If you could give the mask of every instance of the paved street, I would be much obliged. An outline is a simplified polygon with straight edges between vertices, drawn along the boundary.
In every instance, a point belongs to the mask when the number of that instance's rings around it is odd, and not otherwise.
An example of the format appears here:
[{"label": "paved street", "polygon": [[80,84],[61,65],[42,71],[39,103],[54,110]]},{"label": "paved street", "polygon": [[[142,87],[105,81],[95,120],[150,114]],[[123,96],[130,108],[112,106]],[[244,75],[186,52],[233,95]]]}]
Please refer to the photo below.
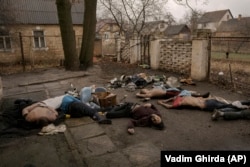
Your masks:
[{"label": "paved street", "polygon": [[[250,150],[249,130],[248,132],[249,125],[247,121],[227,122],[223,121],[213,122],[210,118],[210,113],[190,110],[167,111],[159,106],[162,111],[164,120],[166,125],[166,130],[162,131],[154,130],[150,128],[136,128],[136,135],[128,135],[126,132],[127,119],[114,119],[112,125],[101,125],[86,117],[78,119],[67,119],[65,123],[67,127],[67,132],[49,136],[43,136],[33,135],[24,137],[1,139],[0,146],[0,155],[1,167],[20,167],[27,166],[46,167],[63,166],[67,167],[71,166],[108,167],[127,167],[131,166],[146,167],[160,167],[160,150]],[[30,73],[16,74],[2,77],[4,97],[1,104],[3,108],[9,101],[18,98],[29,98],[35,100],[41,100],[46,98],[64,94],[71,82],[79,88],[93,84],[103,87],[112,76],[97,77],[102,74],[102,70],[99,66],[95,66],[86,72],[69,72],[62,69],[53,69]],[[247,98],[241,95],[221,90],[210,84],[201,82],[195,87],[185,87],[188,89],[195,89],[202,92],[209,90],[217,95],[223,96],[227,95],[231,100]],[[118,102],[126,94],[129,101],[140,101],[136,99],[133,92],[128,92],[121,88],[112,91],[117,94]],[[152,100],[153,103],[157,102]]]}]

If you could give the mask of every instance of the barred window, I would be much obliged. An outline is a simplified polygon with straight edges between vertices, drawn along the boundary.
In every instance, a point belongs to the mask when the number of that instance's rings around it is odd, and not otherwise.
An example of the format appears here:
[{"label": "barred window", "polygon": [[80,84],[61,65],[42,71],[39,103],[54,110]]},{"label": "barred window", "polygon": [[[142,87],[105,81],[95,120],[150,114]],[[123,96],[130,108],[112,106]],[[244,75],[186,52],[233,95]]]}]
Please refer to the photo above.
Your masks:
[{"label": "barred window", "polygon": [[10,50],[11,48],[11,39],[9,35],[9,32],[4,31],[0,31],[0,50]]},{"label": "barred window", "polygon": [[44,33],[43,31],[34,31],[34,47],[37,48],[45,48],[45,44]]}]

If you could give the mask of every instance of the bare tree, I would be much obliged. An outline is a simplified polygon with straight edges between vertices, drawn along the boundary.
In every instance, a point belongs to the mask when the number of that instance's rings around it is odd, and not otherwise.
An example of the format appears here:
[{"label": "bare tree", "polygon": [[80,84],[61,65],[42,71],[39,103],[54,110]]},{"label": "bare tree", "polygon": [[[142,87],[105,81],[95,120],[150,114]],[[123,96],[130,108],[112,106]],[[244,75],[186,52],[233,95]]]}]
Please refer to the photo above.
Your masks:
[{"label": "bare tree", "polygon": [[100,4],[106,8],[110,13],[113,18],[116,22],[120,29],[120,32],[128,32],[128,29],[129,30],[131,34],[135,33],[139,35],[145,25],[145,22],[150,20],[158,19],[166,14],[166,13],[163,6],[167,3],[163,0],[118,0],[120,1],[114,0],[99,0]]},{"label": "bare tree", "polygon": [[71,4],[70,0],[56,0],[57,10],[59,21],[60,28],[62,40],[63,47],[65,60],[64,63],[65,69],[68,70],[78,70],[79,68],[79,62],[76,50],[76,46],[75,33],[73,29],[73,26],[71,14]]},{"label": "bare tree", "polygon": [[96,22],[96,16],[97,0],[85,0],[84,20],[83,29],[83,35],[81,48],[79,60],[80,60],[80,68],[84,70],[93,65],[93,61],[94,45],[95,36]]},{"label": "bare tree", "polygon": [[180,22],[187,24],[189,27],[192,33],[194,32],[194,31],[197,27],[197,22],[200,17],[204,14],[204,11],[196,9],[192,9],[194,10],[191,10],[185,13],[185,14],[182,21]]},{"label": "bare tree", "polygon": [[197,10],[193,9],[192,4],[193,3],[198,3],[199,2],[206,5],[207,4],[209,0],[175,0],[173,1],[179,5],[186,6],[191,10],[193,11],[191,12],[195,12]]}]

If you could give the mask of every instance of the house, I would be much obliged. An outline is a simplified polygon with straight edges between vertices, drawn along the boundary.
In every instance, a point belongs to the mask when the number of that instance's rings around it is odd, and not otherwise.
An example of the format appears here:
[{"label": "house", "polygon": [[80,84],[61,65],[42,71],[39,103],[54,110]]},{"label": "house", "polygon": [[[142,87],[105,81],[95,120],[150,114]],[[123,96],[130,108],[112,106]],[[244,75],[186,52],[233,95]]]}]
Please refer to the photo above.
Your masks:
[{"label": "house", "polygon": [[188,26],[184,24],[179,24],[181,25],[172,25],[168,26],[164,33],[166,38],[177,40],[190,40],[191,35],[191,31]]},{"label": "house", "polygon": [[95,46],[94,55],[115,55],[116,53],[116,46],[117,38],[123,36],[123,35],[124,34],[120,33],[120,29],[116,22],[114,20],[110,19],[102,19],[98,21],[96,25],[96,39]]},{"label": "house", "polygon": [[233,17],[230,10],[228,9],[224,10],[223,10],[208,12],[204,13],[200,19],[198,19],[197,24],[197,29],[209,29],[212,31],[210,32],[215,32],[220,25],[223,21],[228,21],[228,20],[233,18]]},{"label": "house", "polygon": [[216,32],[216,36],[221,37],[243,37],[250,36],[250,17],[242,17],[242,15],[239,15],[238,18],[231,19],[227,21],[223,21],[219,27],[218,28]]},{"label": "house", "polygon": [[[220,26],[218,28],[215,34],[216,37],[222,37],[222,39],[213,41],[213,43],[212,47],[214,51],[220,51],[240,53],[250,53],[250,45],[249,41],[250,31],[250,17],[242,17],[242,15],[239,15],[238,18],[231,19],[227,21],[222,22]],[[227,40],[222,40],[225,39]]]},{"label": "house", "polygon": [[[2,20],[0,22],[0,64],[14,64],[19,63],[24,61],[31,64],[31,65],[45,63],[59,63],[64,57],[62,45],[61,36],[57,13],[56,0],[4,0],[2,5],[7,4],[5,7],[8,8],[8,12],[12,19],[7,23]],[[84,6],[83,4],[84,0],[72,0],[72,15],[73,27],[75,31],[76,37],[77,47],[80,47],[81,37],[82,39],[82,34],[83,12]],[[5,14],[5,17],[8,17],[8,14]],[[4,19],[1,16],[0,19]]]}]

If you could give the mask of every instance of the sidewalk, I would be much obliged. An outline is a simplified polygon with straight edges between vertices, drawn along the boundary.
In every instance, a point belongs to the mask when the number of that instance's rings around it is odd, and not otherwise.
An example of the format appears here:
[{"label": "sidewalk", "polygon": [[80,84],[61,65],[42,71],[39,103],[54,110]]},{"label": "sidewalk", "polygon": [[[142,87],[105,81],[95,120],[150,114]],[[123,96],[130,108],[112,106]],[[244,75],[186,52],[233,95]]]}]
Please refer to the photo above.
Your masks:
[{"label": "sidewalk", "polygon": [[[108,135],[104,131],[103,127],[113,125],[100,125],[87,117],[76,119],[67,119],[65,123],[67,127],[67,131],[63,134],[59,134],[51,136],[30,136],[22,138],[13,139],[5,143],[1,142],[0,148],[1,150],[0,156],[1,166],[23,166],[28,165],[52,167],[57,166],[90,166],[97,167],[112,166],[116,167],[123,166],[159,166],[159,156],[160,150],[152,145],[151,143],[145,143],[120,150],[117,148]],[[90,73],[82,72],[69,72],[62,69],[53,69],[41,72],[9,76],[2,77],[4,87],[3,90],[4,95],[3,100],[8,101],[8,99],[23,98],[29,98],[38,101],[47,98],[63,94],[69,87],[70,83],[83,83],[86,87],[86,80],[85,76],[90,75],[95,75],[96,71],[95,70]],[[145,155],[137,158],[132,156],[134,148]]]}]

